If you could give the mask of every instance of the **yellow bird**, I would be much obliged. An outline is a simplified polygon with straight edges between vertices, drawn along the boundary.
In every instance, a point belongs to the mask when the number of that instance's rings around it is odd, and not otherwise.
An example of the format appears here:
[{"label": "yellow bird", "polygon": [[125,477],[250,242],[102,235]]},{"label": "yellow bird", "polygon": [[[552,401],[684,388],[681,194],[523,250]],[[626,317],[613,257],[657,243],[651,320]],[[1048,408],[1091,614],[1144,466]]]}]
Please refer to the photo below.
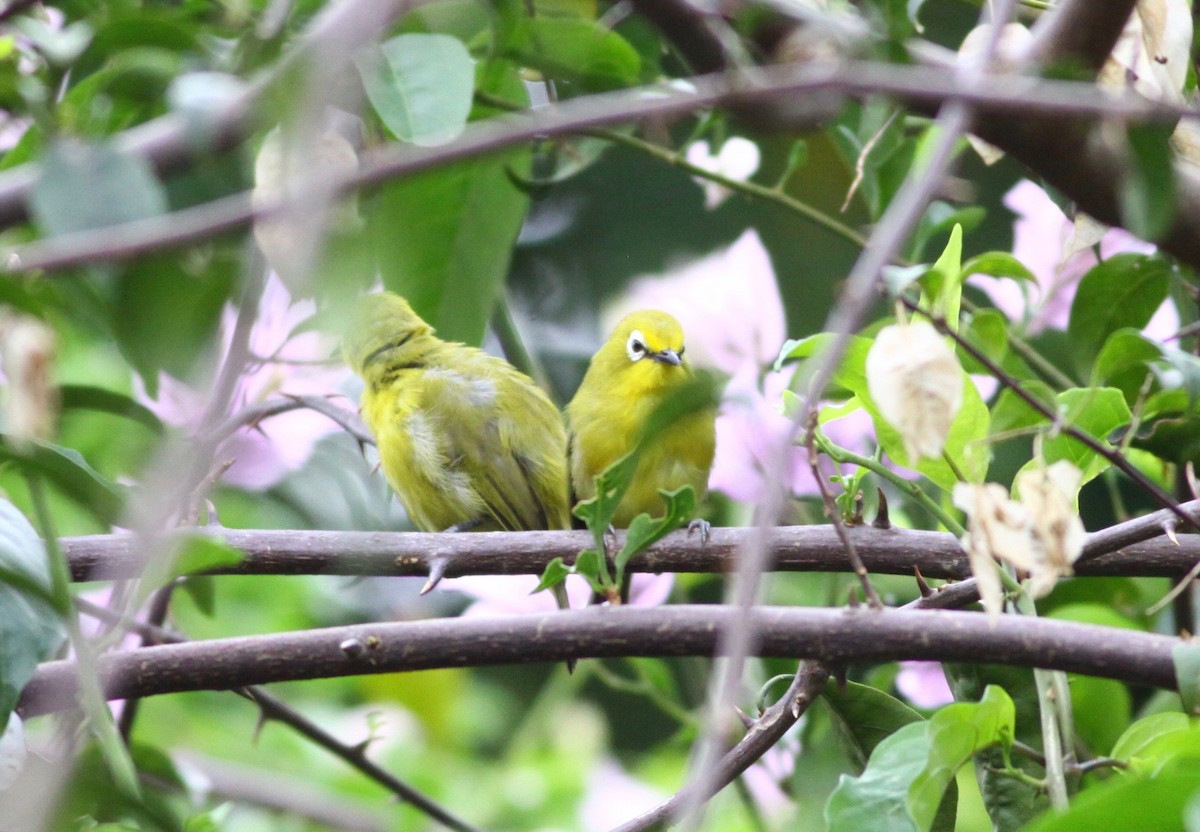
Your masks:
[{"label": "yellow bird", "polygon": [[[634,449],[654,409],[692,378],[692,370],[685,356],[684,333],[677,319],[661,310],[641,310],[624,318],[592,359],[580,387],[566,409],[571,437],[571,478],[577,499],[586,499],[595,496],[595,476]],[[613,519],[614,526],[625,528],[642,511],[658,517],[665,513],[665,504],[657,489],[674,490],[690,484],[696,492],[698,502],[704,498],[715,449],[715,410],[707,408],[684,415],[644,447],[631,483]]]},{"label": "yellow bird", "polygon": [[[424,531],[569,529],[570,523],[565,427],[560,412],[532,380],[503,360],[467,345],[440,340],[402,297],[385,291],[359,300],[342,346],[346,362],[363,378],[362,415],[377,441],[383,472],[416,527]],[[427,592],[440,576],[432,576]]]}]

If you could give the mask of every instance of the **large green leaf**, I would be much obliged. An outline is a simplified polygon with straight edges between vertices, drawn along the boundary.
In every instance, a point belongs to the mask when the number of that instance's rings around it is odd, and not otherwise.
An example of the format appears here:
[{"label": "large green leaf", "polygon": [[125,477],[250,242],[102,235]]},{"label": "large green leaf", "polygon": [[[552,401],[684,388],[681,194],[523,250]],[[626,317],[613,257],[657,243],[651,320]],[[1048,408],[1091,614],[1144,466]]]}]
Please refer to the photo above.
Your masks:
[{"label": "large green leaf", "polygon": [[1139,329],[1125,328],[1114,332],[1105,340],[1093,364],[1091,385],[1113,387],[1121,389],[1131,407],[1136,403],[1147,375],[1151,373],[1150,364],[1162,356],[1161,346],[1143,336]]},{"label": "large green leaf", "polygon": [[1200,722],[1177,711],[1156,713],[1140,719],[1128,726],[1113,746],[1111,752],[1112,757],[1128,764],[1131,770],[1151,774],[1166,761],[1164,752],[1169,752],[1179,739],[1195,733]]},{"label": "large green leaf", "polygon": [[986,748],[1011,746],[1014,732],[1015,709],[1012,701],[1000,686],[988,686],[980,702],[960,702],[942,708],[926,722],[915,722],[904,726],[876,745],[862,774],[854,778],[844,775],[826,804],[825,817],[828,828],[850,832],[866,832],[870,830],[929,830],[934,828],[957,772],[976,753]]},{"label": "large green leaf", "polygon": [[156,433],[160,433],[164,430],[162,422],[151,410],[127,395],[100,387],[85,385],[63,385],[60,389],[62,407],[64,411],[77,410],[93,410],[123,417],[139,424]]},{"label": "large green leaf", "polygon": [[1120,193],[1120,206],[1123,223],[1131,232],[1147,240],[1158,240],[1168,227],[1175,214],[1173,156],[1170,141],[1174,128],[1174,124],[1158,123],[1141,123],[1128,126],[1129,164],[1123,171]]},{"label": "large green leaf", "polygon": [[187,380],[198,360],[210,354],[222,311],[238,275],[238,262],[225,249],[219,249],[210,255],[198,255],[193,258],[163,255],[142,260],[129,266],[117,284],[111,314],[118,346],[139,374],[151,396],[157,396],[158,372],[165,371],[177,378]]},{"label": "large green leaf", "polygon": [[386,126],[397,138],[424,146],[442,144],[455,138],[464,128],[471,110],[475,79],[473,62],[465,46],[456,38],[447,35],[414,33],[399,35],[359,54],[355,62],[372,106]]},{"label": "large green leaf", "polygon": [[0,726],[6,725],[8,716],[38,663],[51,657],[63,642],[65,634],[61,619],[50,602],[52,586],[45,547],[36,532],[23,515],[8,500],[0,499]]},{"label": "large green leaf", "polygon": [[[1105,388],[1077,388],[1059,393],[1057,400],[1062,420],[1108,445],[1107,438],[1110,433],[1129,424],[1132,414],[1120,389]],[[1070,461],[1083,472],[1085,484],[1111,465],[1104,457],[1070,436],[1060,434],[1044,440],[1042,447],[1044,459],[1047,464],[1063,459]]]},{"label": "large green leaf", "polygon": [[72,449],[41,441],[30,442],[22,453],[15,453],[0,436],[0,463],[12,463],[22,470],[43,476],[62,492],[88,511],[104,525],[111,525],[119,519],[126,497],[125,487],[111,481],[95,470],[80,453]]},{"label": "large green leaf", "polygon": [[589,20],[539,17],[524,19],[515,32],[507,56],[523,65],[531,67],[550,77],[576,81],[586,90],[612,89],[629,86],[637,82],[641,67],[641,58],[637,51],[621,36],[600,24]]},{"label": "large green leaf", "polygon": [[145,159],[124,154],[108,145],[86,145],[62,140],[55,144],[42,160],[40,174],[30,194],[30,208],[36,223],[46,235],[57,235],[105,227],[162,214],[167,210],[167,200],[163,189]]},{"label": "large green leaf", "polygon": [[1153,779],[1130,780],[1117,777],[1103,786],[1087,790],[1076,798],[1064,813],[1046,813],[1039,821],[1027,827],[1027,832],[1094,832],[1098,830],[1152,830],[1156,832],[1195,832],[1185,824],[1185,810],[1200,792],[1200,782],[1194,772],[1176,773]]},{"label": "large green leaf", "polygon": [[[392,183],[382,190],[369,220],[385,287],[406,297],[415,309],[445,339],[479,344],[508,270],[512,249],[529,205],[529,196],[512,181],[530,178],[532,150],[522,147],[448,166]],[[481,85],[511,101],[525,94],[513,66],[498,74],[494,67],[481,67]]]},{"label": "large green leaf", "polygon": [[1120,329],[1144,327],[1167,296],[1171,271],[1170,263],[1158,256],[1125,253],[1113,256],[1090,269],[1080,281],[1070,313],[1068,333],[1076,366],[1084,377],[1089,376],[1093,361],[1110,335]]},{"label": "large green leaf", "polygon": [[829,709],[843,745],[860,774],[877,745],[905,725],[924,720],[920,714],[903,702],[876,688],[850,681],[840,683],[831,679],[821,696]]}]

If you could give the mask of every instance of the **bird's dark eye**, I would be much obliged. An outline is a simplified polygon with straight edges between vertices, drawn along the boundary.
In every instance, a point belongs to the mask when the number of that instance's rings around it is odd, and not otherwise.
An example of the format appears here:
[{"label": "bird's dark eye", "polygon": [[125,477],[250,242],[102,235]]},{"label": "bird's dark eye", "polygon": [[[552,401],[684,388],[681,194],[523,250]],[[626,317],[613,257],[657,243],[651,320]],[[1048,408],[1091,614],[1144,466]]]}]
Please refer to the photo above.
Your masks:
[{"label": "bird's dark eye", "polygon": [[635,362],[639,360],[646,354],[647,350],[644,340],[644,337],[640,331],[635,330],[631,334],[627,343],[627,354],[630,360]]}]

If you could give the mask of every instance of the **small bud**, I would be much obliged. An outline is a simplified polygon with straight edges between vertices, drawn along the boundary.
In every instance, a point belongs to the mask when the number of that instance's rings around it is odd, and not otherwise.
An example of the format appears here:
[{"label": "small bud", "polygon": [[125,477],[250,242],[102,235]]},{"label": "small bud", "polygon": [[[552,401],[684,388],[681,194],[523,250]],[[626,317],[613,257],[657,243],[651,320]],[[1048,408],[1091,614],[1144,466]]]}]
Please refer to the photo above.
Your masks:
[{"label": "small bud", "polygon": [[886,326],[876,336],[866,360],[866,370],[869,393],[883,416],[901,435],[909,463],[915,463],[922,457],[937,457],[941,454],[952,424],[963,400],[963,371],[953,351],[930,323],[919,321]]},{"label": "small bud", "polygon": [[4,401],[4,430],[11,442],[22,445],[33,439],[49,439],[54,435],[59,409],[58,389],[54,381],[54,370],[56,355],[55,332],[37,318],[16,314],[0,319],[0,360],[6,379]]}]

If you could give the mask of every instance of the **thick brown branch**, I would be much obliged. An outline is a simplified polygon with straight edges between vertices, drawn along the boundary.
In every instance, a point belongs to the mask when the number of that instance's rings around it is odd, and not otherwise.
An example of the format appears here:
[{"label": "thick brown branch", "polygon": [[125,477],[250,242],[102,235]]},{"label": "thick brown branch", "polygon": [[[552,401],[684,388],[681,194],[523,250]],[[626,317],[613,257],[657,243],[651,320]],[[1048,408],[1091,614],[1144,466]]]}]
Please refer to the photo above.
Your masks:
[{"label": "thick brown branch", "polygon": [[[247,555],[240,564],[213,569],[216,574],[305,574],[427,577],[434,561],[446,561],[446,576],[540,574],[553,557],[572,558],[594,541],[583,531],[439,534],[392,532],[279,531],[196,528],[190,534],[212,534]],[[848,529],[869,572],[911,575],[914,566],[929,578],[962,579],[971,573],[958,542],[950,533],[859,527]],[[1101,547],[1089,544],[1087,560],[1078,564],[1077,573],[1082,576],[1148,576],[1179,577],[1200,559],[1200,535],[1179,535],[1179,546],[1167,540],[1146,540],[1163,534],[1160,525],[1135,521],[1137,534],[1096,533],[1116,540],[1123,548],[1100,555]],[[630,561],[629,569],[636,572],[722,573],[730,570],[734,556],[753,529],[714,528],[706,545],[680,530]],[[777,527],[769,532],[776,571],[842,572],[849,568],[841,542],[832,526]],[[130,535],[96,535],[61,539],[75,580],[95,580],[137,577],[143,568]]]},{"label": "thick brown branch", "polygon": [[[452,667],[536,663],[623,656],[712,656],[719,636],[743,610],[720,606],[679,605],[655,608],[609,607],[495,618],[463,618],[369,624],[143,648],[100,656],[96,667],[107,697],[115,699],[199,690],[219,690],[283,681]],[[1007,616],[993,620],[982,614],[938,611],[884,611],[759,607],[747,613],[758,636],[756,654],[767,657],[808,658],[832,664],[919,659],[1010,664],[1068,671],[1169,688],[1176,684],[1171,651],[1179,640],[1161,635],[1053,620]],[[19,711],[26,717],[76,707],[76,663],[62,661],[43,664],[23,692]]]}]

